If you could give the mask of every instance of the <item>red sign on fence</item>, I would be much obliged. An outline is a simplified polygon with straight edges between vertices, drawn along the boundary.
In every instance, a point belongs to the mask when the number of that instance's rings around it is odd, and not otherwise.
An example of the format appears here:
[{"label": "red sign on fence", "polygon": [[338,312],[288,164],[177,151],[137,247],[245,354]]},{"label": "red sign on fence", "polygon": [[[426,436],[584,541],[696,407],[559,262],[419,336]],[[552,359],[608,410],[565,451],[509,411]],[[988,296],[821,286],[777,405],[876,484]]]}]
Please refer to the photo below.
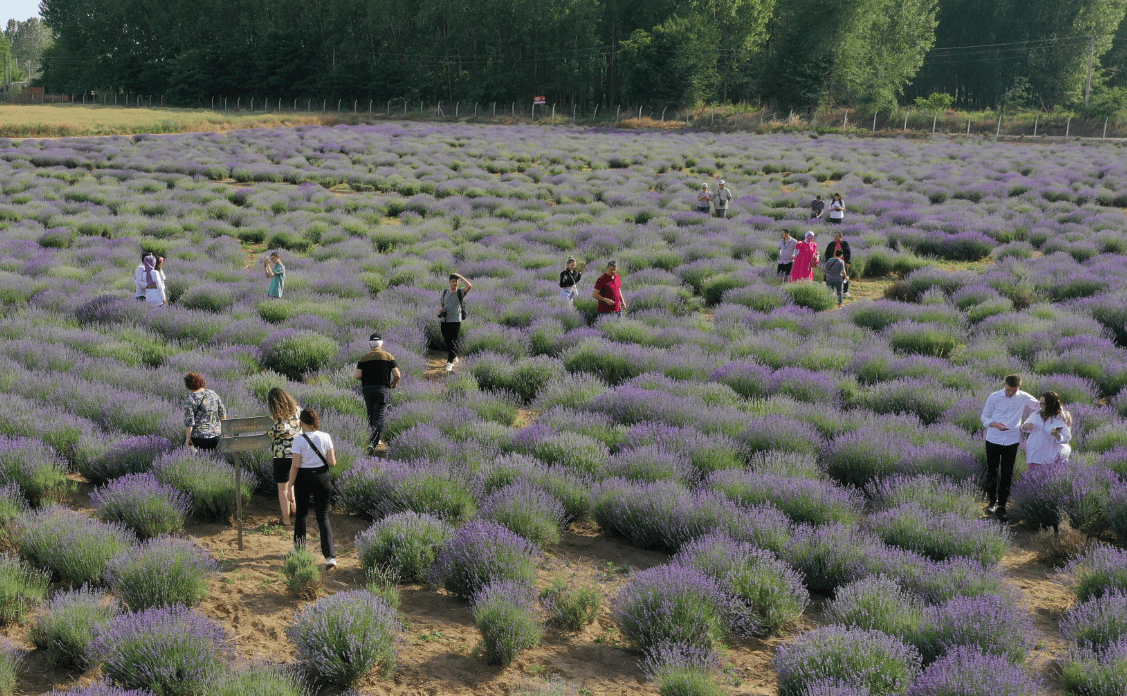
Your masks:
[{"label": "red sign on fence", "polygon": [[534,105],[546,105],[546,96],[534,96]]}]

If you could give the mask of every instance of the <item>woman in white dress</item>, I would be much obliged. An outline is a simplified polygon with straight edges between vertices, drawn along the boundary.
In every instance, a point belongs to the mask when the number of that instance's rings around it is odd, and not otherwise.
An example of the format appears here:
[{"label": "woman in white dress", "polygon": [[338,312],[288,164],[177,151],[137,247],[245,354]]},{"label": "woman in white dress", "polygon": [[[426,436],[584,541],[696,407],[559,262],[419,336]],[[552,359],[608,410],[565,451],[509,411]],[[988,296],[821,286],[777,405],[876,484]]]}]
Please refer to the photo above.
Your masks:
[{"label": "woman in white dress", "polygon": [[144,271],[142,277],[145,283],[144,291],[146,301],[154,305],[163,306],[166,302],[166,296],[164,276],[163,271],[156,268],[157,260],[151,255],[145,257],[143,261]]},{"label": "woman in white dress", "polygon": [[1069,414],[1064,410],[1059,396],[1055,391],[1044,392],[1039,399],[1039,412],[1030,415],[1021,426],[1021,431],[1028,434],[1026,445],[1026,460],[1030,471],[1036,466],[1067,461],[1071,453],[1070,441],[1071,435]]}]

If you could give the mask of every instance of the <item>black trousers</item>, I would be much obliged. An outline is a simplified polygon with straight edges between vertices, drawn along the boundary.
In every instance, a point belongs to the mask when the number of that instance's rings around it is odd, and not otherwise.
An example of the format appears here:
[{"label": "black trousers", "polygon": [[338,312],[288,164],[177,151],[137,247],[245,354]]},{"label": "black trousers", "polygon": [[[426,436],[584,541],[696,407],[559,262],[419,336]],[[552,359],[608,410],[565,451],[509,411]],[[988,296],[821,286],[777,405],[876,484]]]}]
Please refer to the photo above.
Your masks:
[{"label": "black trousers", "polygon": [[789,277],[793,267],[793,260],[792,262],[783,264],[784,263],[777,263],[777,275],[782,276]]},{"label": "black trousers", "polygon": [[369,445],[373,447],[377,446],[382,436],[390,403],[391,391],[389,386],[372,386],[363,386],[362,391],[367,411],[370,433]]},{"label": "black trousers", "polygon": [[199,438],[193,435],[190,439],[193,446],[200,450],[214,450],[218,448],[220,439],[219,437],[209,438]]},{"label": "black trousers", "polygon": [[443,321],[441,324],[441,330],[448,352],[448,362],[453,362],[457,355],[458,342],[461,326],[461,322],[449,322]]},{"label": "black trousers", "polygon": [[322,555],[328,558],[335,557],[335,546],[328,514],[332,487],[328,465],[317,468],[303,468],[299,469],[293,486],[297,510],[294,520],[294,546],[303,549],[306,541],[306,520],[309,510],[310,499],[312,496],[317,523],[319,528]]},{"label": "black trousers", "polygon": [[1017,443],[1010,445],[1001,445],[986,441],[986,468],[984,486],[987,497],[991,504],[995,503],[1004,508],[1008,501],[1018,447]]}]

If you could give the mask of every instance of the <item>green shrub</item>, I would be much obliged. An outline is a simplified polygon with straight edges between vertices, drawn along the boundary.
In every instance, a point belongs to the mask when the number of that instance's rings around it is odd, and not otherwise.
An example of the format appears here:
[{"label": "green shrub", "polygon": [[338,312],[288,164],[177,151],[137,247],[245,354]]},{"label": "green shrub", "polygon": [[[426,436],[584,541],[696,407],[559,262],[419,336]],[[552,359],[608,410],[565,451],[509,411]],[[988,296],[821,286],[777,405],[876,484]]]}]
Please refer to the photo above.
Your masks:
[{"label": "green shrub", "polygon": [[288,591],[299,598],[311,600],[316,598],[322,586],[322,566],[316,559],[313,553],[305,549],[295,549],[287,555],[283,563],[282,571]]},{"label": "green shrub", "polygon": [[15,556],[5,554],[0,556],[0,626],[23,623],[31,606],[45,598],[50,579],[50,571],[36,569]]},{"label": "green shrub", "polygon": [[823,283],[811,282],[798,282],[785,285],[783,289],[791,298],[796,305],[816,311],[825,311],[837,305],[836,293]]},{"label": "green shrub", "polygon": [[294,381],[300,381],[305,375],[329,366],[335,361],[339,348],[334,340],[309,330],[296,331],[284,330],[269,337],[263,347],[262,366],[284,375]]}]

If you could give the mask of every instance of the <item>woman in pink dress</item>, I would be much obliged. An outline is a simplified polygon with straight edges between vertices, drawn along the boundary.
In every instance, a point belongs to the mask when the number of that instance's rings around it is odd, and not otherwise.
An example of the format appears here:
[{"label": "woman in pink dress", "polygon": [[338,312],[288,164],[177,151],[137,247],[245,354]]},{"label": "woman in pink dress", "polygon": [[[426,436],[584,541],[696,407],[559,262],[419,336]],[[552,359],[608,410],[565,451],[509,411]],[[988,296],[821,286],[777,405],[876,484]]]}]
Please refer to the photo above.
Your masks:
[{"label": "woman in pink dress", "polygon": [[813,269],[818,263],[818,249],[812,230],[805,233],[804,241],[796,244],[794,261],[789,281],[794,282],[804,280],[813,280]]}]

